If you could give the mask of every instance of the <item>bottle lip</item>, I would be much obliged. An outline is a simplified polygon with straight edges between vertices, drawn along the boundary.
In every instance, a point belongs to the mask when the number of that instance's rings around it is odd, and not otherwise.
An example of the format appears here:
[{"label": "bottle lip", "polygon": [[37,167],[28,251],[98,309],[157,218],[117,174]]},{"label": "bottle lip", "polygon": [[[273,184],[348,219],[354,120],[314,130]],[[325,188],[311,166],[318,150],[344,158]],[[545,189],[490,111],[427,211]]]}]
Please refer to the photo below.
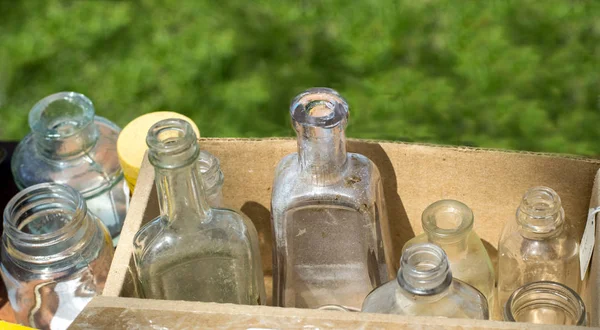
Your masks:
[{"label": "bottle lip", "polygon": [[[400,267],[397,277],[397,282],[402,288],[410,293],[421,296],[432,296],[443,292],[452,284],[452,273],[449,266],[447,256],[443,249],[435,244],[427,243],[420,243],[411,246],[403,251],[400,262]],[[419,269],[421,261],[429,261],[428,268]]]},{"label": "bottle lip", "polygon": [[[36,135],[42,135],[46,139],[64,139],[77,134],[88,126],[93,123],[95,115],[95,110],[91,100],[82,94],[70,91],[64,91],[46,96],[35,104],[30,111],[28,117],[28,121],[31,131]],[[64,116],[57,115],[58,122],[46,121],[43,114],[49,110],[50,105],[60,101],[65,101],[74,106],[75,111]],[[76,120],[70,120],[69,130],[60,130],[56,125],[65,121],[59,119],[67,117],[71,119],[76,118]]]},{"label": "bottle lip", "polygon": [[[472,211],[468,206],[461,202],[456,200],[447,199],[437,201],[428,206],[424,211],[422,215],[422,225],[424,230],[427,234],[439,239],[450,240],[455,239],[459,239],[472,230],[474,221],[474,216]],[[448,226],[440,226],[441,222],[445,220],[449,220]],[[442,219],[442,217],[451,217],[451,219]]]},{"label": "bottle lip", "polygon": [[[565,285],[554,281],[539,281],[526,284],[515,290],[510,296],[504,306],[504,317],[506,321],[519,322],[515,318],[516,312],[522,308],[530,308],[537,301],[546,306],[553,299],[560,301],[559,307],[565,306],[574,308],[572,311],[564,311],[580,314],[578,315],[572,315],[576,323],[573,325],[585,325],[587,321],[586,316],[586,310],[584,302],[577,292]],[[528,296],[533,294],[539,296],[530,298]],[[540,299],[539,295],[545,295],[544,299]],[[519,304],[523,306],[514,306]],[[531,301],[527,301],[528,297]]]},{"label": "bottle lip", "polygon": [[146,141],[149,148],[148,153],[149,160],[154,167],[163,168],[171,169],[186,166],[197,160],[200,154],[200,150],[198,147],[198,140],[190,124],[185,120],[174,118],[170,118],[155,123],[149,130],[147,134]]},{"label": "bottle lip", "polygon": [[198,160],[199,167],[204,179],[206,185],[206,189],[210,190],[217,186],[221,185],[224,181],[224,177],[220,168],[220,163],[219,159],[209,152],[205,150],[200,150],[200,156]]},{"label": "bottle lip", "polygon": [[336,91],[330,88],[318,87],[306,90],[294,98],[290,106],[290,114],[294,122],[304,126],[326,128],[332,128],[340,125],[345,125],[349,114],[349,108],[345,99]]},{"label": "bottle lip", "polygon": [[524,195],[516,212],[516,216],[517,222],[523,229],[536,235],[546,235],[557,231],[562,225],[564,217],[564,212],[560,197],[552,188],[542,186],[538,186],[529,189]]},{"label": "bottle lip", "polygon": [[[57,240],[70,235],[80,227],[87,213],[87,206],[82,196],[76,190],[69,186],[57,183],[41,183],[29,187],[21,191],[10,200],[4,209],[3,220],[4,235],[9,237],[12,240],[21,242],[33,246],[42,247],[51,245]],[[64,214],[66,210],[72,210],[70,216],[70,220],[57,229],[48,233],[34,234],[28,233],[21,230],[23,225],[26,224],[27,217],[38,211],[31,210],[41,207],[50,207],[49,200],[61,208],[53,207],[51,209],[59,209]]]}]

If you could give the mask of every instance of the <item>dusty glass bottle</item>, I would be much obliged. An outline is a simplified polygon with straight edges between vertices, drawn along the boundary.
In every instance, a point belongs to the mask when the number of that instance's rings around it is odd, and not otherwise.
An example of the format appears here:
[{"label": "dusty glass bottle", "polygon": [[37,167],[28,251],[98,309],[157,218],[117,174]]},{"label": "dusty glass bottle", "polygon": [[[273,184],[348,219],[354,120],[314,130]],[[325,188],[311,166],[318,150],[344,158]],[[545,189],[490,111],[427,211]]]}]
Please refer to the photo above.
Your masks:
[{"label": "dusty glass bottle", "polygon": [[214,208],[223,207],[222,187],[224,182],[224,176],[220,168],[220,162],[216,157],[207,151],[201,149],[198,161],[201,174],[204,180],[205,187],[205,191],[209,205]]},{"label": "dusty glass bottle", "polygon": [[453,277],[473,286],[486,296],[491,311],[494,304],[495,278],[494,270],[489,256],[481,240],[473,229],[474,218],[472,210],[466,205],[456,200],[440,200],[428,206],[422,214],[422,225],[424,233],[408,241],[404,246],[403,250],[410,246],[418,243],[429,242],[442,247],[448,258],[452,272]]},{"label": "dusty glass bottle", "polygon": [[198,161],[200,151],[196,137],[189,123],[179,119],[167,119],[157,123],[150,128],[147,138],[149,160],[155,169],[155,179],[161,215],[141,228],[134,238],[134,257],[140,292],[145,298],[245,304],[252,305],[264,304],[266,300],[257,232],[252,222],[242,215],[231,210],[212,208],[208,205]]},{"label": "dusty glass bottle", "polygon": [[4,210],[1,259],[1,273],[17,322],[32,327],[44,329],[66,329],[69,325],[93,297],[102,293],[113,255],[111,240],[107,230],[98,218],[88,211],[84,200],[79,193],[69,186],[52,183],[45,183],[32,186],[23,190],[13,197]]},{"label": "dusty glass bottle", "polygon": [[400,267],[396,280],[392,280],[371,292],[364,301],[362,308],[363,312],[417,316],[429,316],[453,318],[488,319],[489,315],[487,300],[478,290],[463,282],[453,278],[446,255],[439,246],[429,243],[420,243],[411,246],[404,250],[400,262]]},{"label": "dusty glass bottle", "polygon": [[298,152],[288,155],[281,160],[276,170],[272,196],[272,223],[275,237],[273,287],[273,297],[275,306],[310,308],[331,304],[340,305],[351,310],[358,310],[366,294],[388,279],[382,234],[387,232],[387,219],[380,175],[376,165],[363,155],[346,152],[345,136],[344,132],[348,115],[348,106],[344,99],[334,90],[325,88],[315,88],[302,93],[293,100],[290,111],[293,125],[297,132]]},{"label": "dusty glass bottle", "polygon": [[526,322],[539,324],[570,325],[579,325],[583,326],[587,325],[586,309],[584,303],[579,295],[575,291],[564,285],[556,282],[546,281],[539,281],[526,284],[515,291],[509,298],[504,309],[504,320],[511,322]]},{"label": "dusty glass bottle", "polygon": [[14,153],[11,164],[13,175],[18,188],[22,189],[35,184],[47,182],[55,182],[69,185],[79,191],[86,200],[88,209],[102,220],[108,229],[115,245],[118,240],[129,203],[129,189],[124,179],[116,151],[116,142],[120,129],[113,123],[101,117],[95,116],[92,102],[84,95],[72,92],[62,92],[48,96],[37,103],[29,113],[29,125],[32,131],[19,144]]},{"label": "dusty glass bottle", "polygon": [[552,281],[564,284],[577,292],[579,285],[579,243],[568,221],[566,221],[560,198],[555,191],[547,187],[535,187],[528,190],[522,199],[516,213],[516,221],[511,221],[506,223],[501,235],[498,246],[498,292],[499,306],[505,306],[507,300],[514,291],[525,284],[538,281]]}]

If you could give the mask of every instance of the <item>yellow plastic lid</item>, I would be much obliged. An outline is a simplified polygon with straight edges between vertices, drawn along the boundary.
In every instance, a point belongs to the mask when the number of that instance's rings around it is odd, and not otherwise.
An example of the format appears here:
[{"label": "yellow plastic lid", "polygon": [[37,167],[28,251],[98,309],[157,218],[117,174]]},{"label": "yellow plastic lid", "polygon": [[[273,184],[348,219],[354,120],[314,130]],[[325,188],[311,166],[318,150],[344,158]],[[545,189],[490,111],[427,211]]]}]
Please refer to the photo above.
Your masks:
[{"label": "yellow plastic lid", "polygon": [[147,133],[151,126],[161,120],[172,118],[182,119],[188,121],[191,125],[197,137],[200,137],[199,130],[193,121],[189,118],[176,112],[163,111],[146,114],[136,118],[125,126],[120,133],[117,142],[117,150],[120,164],[123,170],[124,176],[132,193],[135,186],[144,155],[147,149],[146,140]]},{"label": "yellow plastic lid", "polygon": [[32,330],[36,330],[33,328],[27,327],[25,326],[7,322],[2,320],[0,320],[0,329],[9,330],[27,330],[31,329]]}]

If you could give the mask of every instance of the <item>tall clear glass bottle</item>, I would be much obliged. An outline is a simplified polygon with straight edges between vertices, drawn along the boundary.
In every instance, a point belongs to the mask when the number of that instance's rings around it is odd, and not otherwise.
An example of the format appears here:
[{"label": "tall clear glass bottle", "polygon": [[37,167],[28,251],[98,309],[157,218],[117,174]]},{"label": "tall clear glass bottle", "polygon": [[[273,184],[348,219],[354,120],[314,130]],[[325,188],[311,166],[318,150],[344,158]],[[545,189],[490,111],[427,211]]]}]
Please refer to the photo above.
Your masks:
[{"label": "tall clear glass bottle", "polygon": [[4,210],[1,257],[1,273],[17,322],[26,326],[44,329],[66,329],[92,298],[102,293],[113,255],[113,249],[108,231],[99,219],[88,211],[84,200],[79,193],[69,186],[53,183],[45,183],[28,187],[13,197]]},{"label": "tall clear glass bottle", "polygon": [[534,187],[526,192],[516,213],[516,221],[511,221],[506,223],[498,244],[498,292],[499,306],[504,306],[510,295],[518,288],[528,283],[539,281],[551,281],[561,283],[577,291],[580,283],[579,276],[579,247],[578,238],[574,236],[570,223],[566,221],[560,198],[555,191],[547,187]]},{"label": "tall clear glass bottle", "polygon": [[440,200],[428,206],[422,214],[422,224],[424,233],[408,241],[404,246],[403,250],[412,245],[425,242],[429,242],[442,247],[448,257],[453,277],[473,286],[486,296],[491,311],[494,305],[495,275],[492,263],[482,241],[473,229],[474,218],[472,210],[466,205],[456,200]]},{"label": "tall clear glass bottle", "polygon": [[255,305],[264,304],[266,300],[257,231],[251,221],[244,216],[228,209],[211,208],[208,203],[198,160],[200,151],[196,137],[189,123],[179,119],[167,119],[157,123],[150,128],[147,138],[149,160],[155,169],[155,179],[161,215],[141,228],[134,238],[134,256],[140,292],[143,297],[155,299],[198,301]]},{"label": "tall clear glass bottle", "polygon": [[84,95],[72,92],[62,92],[48,96],[37,103],[29,113],[29,125],[32,131],[18,145],[12,158],[11,167],[16,184],[20,190],[38,183],[55,182],[69,185],[79,191],[85,199],[89,210],[101,219],[108,229],[116,246],[129,204],[129,189],[125,181],[118,159],[116,148],[117,139],[120,129],[113,123],[101,117],[95,116],[93,103]]},{"label": "tall clear glass bottle", "polygon": [[332,304],[339,305],[352,310],[358,310],[365,296],[388,278],[382,233],[387,233],[387,218],[380,174],[375,164],[363,155],[346,152],[345,136],[344,131],[348,116],[348,104],[335,90],[324,88],[314,88],[302,93],[293,100],[290,111],[294,128],[297,132],[298,152],[288,155],[281,160],[276,170],[272,196],[272,223],[275,237],[273,298],[275,306],[311,308]]},{"label": "tall clear glass bottle", "polygon": [[396,280],[391,281],[372,291],[365,299],[362,308],[363,312],[417,316],[429,316],[453,318],[488,319],[489,315],[487,300],[477,289],[457,279],[453,279],[446,254],[439,246],[429,243],[420,243],[411,246],[404,250],[400,262],[400,267]]}]

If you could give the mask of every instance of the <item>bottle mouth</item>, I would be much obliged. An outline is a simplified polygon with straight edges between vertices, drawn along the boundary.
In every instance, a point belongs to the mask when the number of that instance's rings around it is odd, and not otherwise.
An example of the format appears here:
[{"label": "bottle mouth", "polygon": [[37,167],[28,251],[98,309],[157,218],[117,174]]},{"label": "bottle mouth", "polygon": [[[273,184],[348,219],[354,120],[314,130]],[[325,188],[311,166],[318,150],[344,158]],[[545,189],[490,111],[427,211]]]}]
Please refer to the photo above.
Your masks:
[{"label": "bottle mouth", "polygon": [[73,92],[60,92],[46,97],[36,103],[29,113],[28,120],[30,128],[34,134],[42,135],[46,139],[64,139],[76,134],[88,126],[94,119],[94,107],[92,102],[85,95]]},{"label": "bottle mouth", "polygon": [[11,240],[34,246],[44,247],[53,244],[57,240],[71,234],[78,226],[87,213],[87,207],[81,195],[75,190],[69,186],[56,183],[42,183],[26,188],[13,197],[5,207],[3,220],[4,232]]},{"label": "bottle mouth", "polygon": [[452,281],[452,274],[450,270],[446,254],[439,246],[429,243],[419,243],[411,246],[404,250],[400,262],[400,267],[397,279],[399,285],[407,291],[413,294],[423,296],[428,296],[438,294],[446,290],[450,285]]},{"label": "bottle mouth", "polygon": [[172,118],[159,121],[150,128],[147,135],[146,142],[149,148],[148,155],[150,161],[155,167],[168,168],[175,168],[188,165],[198,159],[200,153],[196,136],[191,126],[188,122],[181,119]]},{"label": "bottle mouth", "polygon": [[524,195],[517,211],[517,219],[518,223],[529,231],[542,234],[551,232],[557,229],[560,225],[564,216],[564,212],[559,195],[552,189],[548,187],[539,186],[529,189]]},{"label": "bottle mouth", "polygon": [[205,150],[200,150],[200,156],[198,160],[198,164],[203,177],[206,188],[206,190],[211,190],[215,186],[221,184],[224,180],[222,172],[220,170],[220,163],[217,157]]},{"label": "bottle mouth", "polygon": [[585,306],[581,298],[574,290],[560,283],[549,281],[530,282],[513,292],[507,301],[504,310],[504,317],[506,321],[519,322],[525,322],[543,324],[570,325],[586,325],[586,313]]},{"label": "bottle mouth", "polygon": [[422,225],[425,232],[429,235],[439,239],[452,240],[453,238],[460,239],[463,235],[467,233],[472,229],[474,218],[472,210],[465,204],[455,200],[440,200],[428,206],[424,211],[422,215]]},{"label": "bottle mouth", "polygon": [[349,112],[349,108],[347,103],[336,90],[328,88],[312,88],[298,95],[292,102],[290,109],[290,113],[293,121],[301,125],[306,126],[326,128],[332,128],[341,124],[344,125],[347,120]]}]

